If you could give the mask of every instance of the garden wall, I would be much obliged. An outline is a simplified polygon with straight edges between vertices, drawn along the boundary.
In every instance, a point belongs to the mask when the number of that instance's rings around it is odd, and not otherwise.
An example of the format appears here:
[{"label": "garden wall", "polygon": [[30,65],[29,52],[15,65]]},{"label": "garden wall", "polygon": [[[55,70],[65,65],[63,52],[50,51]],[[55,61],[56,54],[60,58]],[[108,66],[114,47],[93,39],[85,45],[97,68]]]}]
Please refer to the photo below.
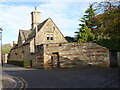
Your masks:
[{"label": "garden wall", "polygon": [[[56,64],[54,63],[58,63],[56,65],[56,68],[58,64],[59,67],[76,67],[88,65],[105,66],[109,66],[109,50],[107,48],[100,46],[95,43],[62,43],[60,44],[50,44],[44,45],[44,67],[46,68],[50,68],[54,66],[51,66]],[[57,53],[55,59],[54,57],[55,53]]]}]

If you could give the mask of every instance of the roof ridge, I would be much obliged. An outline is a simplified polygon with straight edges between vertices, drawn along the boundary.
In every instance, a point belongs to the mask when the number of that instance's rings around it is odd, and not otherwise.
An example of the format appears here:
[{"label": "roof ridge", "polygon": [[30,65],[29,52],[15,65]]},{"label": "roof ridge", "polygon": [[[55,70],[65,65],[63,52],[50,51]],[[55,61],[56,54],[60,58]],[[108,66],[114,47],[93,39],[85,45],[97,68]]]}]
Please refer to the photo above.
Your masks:
[{"label": "roof ridge", "polygon": [[[28,44],[31,40],[32,39],[34,38],[36,34],[35,33],[35,28],[31,30],[30,31],[27,38],[25,42],[26,43],[27,42]],[[45,19],[43,22],[42,22],[38,24],[38,33],[44,25],[50,18]]]}]

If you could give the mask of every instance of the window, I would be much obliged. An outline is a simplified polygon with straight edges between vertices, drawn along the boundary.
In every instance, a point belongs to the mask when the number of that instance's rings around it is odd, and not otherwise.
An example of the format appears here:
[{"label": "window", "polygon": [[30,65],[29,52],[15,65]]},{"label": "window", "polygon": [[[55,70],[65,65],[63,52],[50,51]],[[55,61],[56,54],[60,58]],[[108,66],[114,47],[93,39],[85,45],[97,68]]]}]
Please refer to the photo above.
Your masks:
[{"label": "window", "polygon": [[62,46],[62,44],[59,44],[59,46]]},{"label": "window", "polygon": [[17,53],[14,54],[17,55]]},{"label": "window", "polygon": [[47,35],[47,40],[49,40],[49,35]]},{"label": "window", "polygon": [[51,34],[52,35],[47,35],[47,40],[53,40],[53,35]]},{"label": "window", "polygon": [[23,55],[25,51],[22,51],[22,53]]},{"label": "window", "polygon": [[50,40],[53,40],[53,35],[50,35]]},{"label": "window", "polygon": [[37,45],[36,52],[40,52],[42,48],[42,46],[41,45]]}]

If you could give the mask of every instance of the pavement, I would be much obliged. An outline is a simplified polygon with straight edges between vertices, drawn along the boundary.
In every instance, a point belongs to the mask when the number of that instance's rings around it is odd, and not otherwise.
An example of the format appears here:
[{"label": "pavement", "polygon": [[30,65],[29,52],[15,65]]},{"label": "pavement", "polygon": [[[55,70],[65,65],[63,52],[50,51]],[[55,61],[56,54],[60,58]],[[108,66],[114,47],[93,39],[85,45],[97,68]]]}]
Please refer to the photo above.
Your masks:
[{"label": "pavement", "polygon": [[[34,70],[36,69],[29,68],[25,68],[12,65],[9,65],[5,64],[3,68],[3,72],[8,76],[3,75],[6,77],[11,77],[17,84],[16,86],[14,82],[13,86],[11,87],[18,88],[52,88],[120,88],[120,79],[119,68],[100,67],[89,67],[71,68],[61,68],[63,69],[56,68],[48,70],[40,69]],[[10,86],[8,81],[7,80],[4,84],[8,85],[4,87]]]},{"label": "pavement", "polygon": [[[30,68],[26,68],[17,66],[16,65],[4,64],[4,67],[3,65],[2,70],[0,74],[1,77],[0,80],[2,84],[1,83],[2,86],[0,87],[4,89],[1,90],[5,90],[7,88],[25,88],[27,84],[24,80],[25,79],[23,79],[19,77],[9,75],[5,72],[3,72],[7,70],[8,71],[13,71],[26,70],[30,70]],[[33,70],[32,68],[31,70]]]},{"label": "pavement", "polygon": [[[0,69],[0,89],[2,89],[4,87],[3,82],[6,82],[7,86],[5,85],[6,88],[10,88],[13,84],[12,85],[13,81],[12,83],[12,77],[2,71],[2,66]],[[7,83],[6,81],[7,79]]]}]

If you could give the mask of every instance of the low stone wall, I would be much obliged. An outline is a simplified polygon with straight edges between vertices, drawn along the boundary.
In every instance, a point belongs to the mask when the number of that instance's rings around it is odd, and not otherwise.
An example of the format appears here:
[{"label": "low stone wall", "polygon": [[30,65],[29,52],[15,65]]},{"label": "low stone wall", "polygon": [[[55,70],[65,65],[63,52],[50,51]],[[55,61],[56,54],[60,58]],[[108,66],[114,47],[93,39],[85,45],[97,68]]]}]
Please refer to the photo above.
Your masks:
[{"label": "low stone wall", "polygon": [[31,60],[31,59],[30,55],[31,57],[30,50],[30,44],[26,44],[28,45],[19,46],[15,48],[11,49],[8,60]]},{"label": "low stone wall", "polygon": [[95,43],[65,43],[63,44],[52,44],[44,45],[44,60],[45,68],[51,68],[52,66],[51,58],[54,53],[58,53],[60,55],[58,56],[60,67],[70,67],[79,66],[90,65],[105,66],[109,66],[109,50],[107,48],[100,46]]},{"label": "low stone wall", "polygon": [[44,68],[44,61],[42,60],[44,60],[43,56],[39,55],[39,54],[38,52],[35,56],[35,57],[32,62],[32,66],[38,68]]}]

